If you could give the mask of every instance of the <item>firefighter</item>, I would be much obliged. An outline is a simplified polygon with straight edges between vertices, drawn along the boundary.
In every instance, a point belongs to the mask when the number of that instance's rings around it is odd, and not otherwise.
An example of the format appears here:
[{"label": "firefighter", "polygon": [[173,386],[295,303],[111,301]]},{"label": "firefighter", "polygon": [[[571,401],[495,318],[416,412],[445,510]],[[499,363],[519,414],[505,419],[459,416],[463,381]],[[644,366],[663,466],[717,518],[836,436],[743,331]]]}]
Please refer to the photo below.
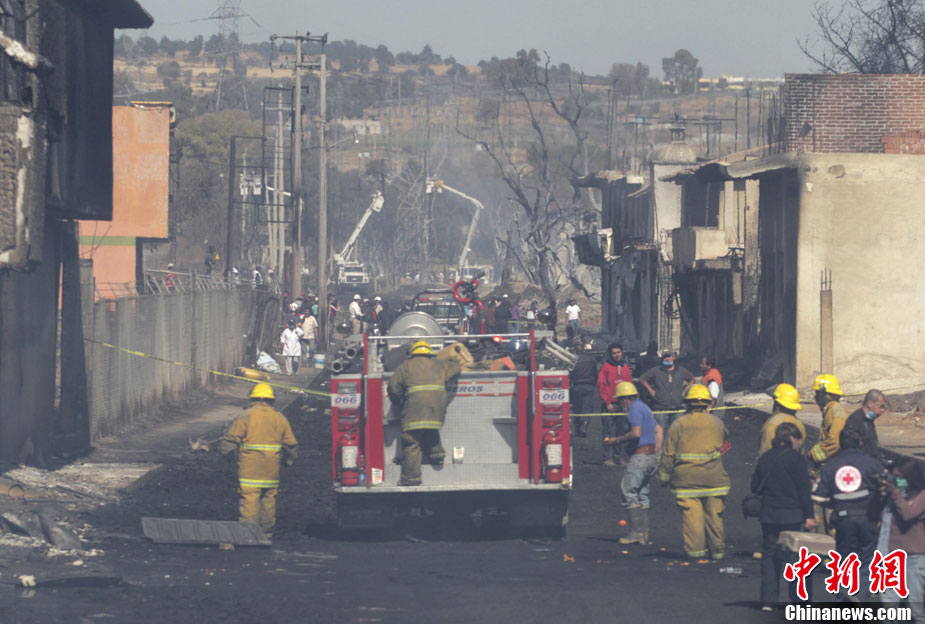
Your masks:
[{"label": "firefighter", "polygon": [[455,360],[441,360],[434,357],[434,351],[426,341],[420,340],[412,345],[409,358],[402,363],[391,377],[387,389],[390,400],[402,409],[402,440],[404,451],[401,474],[398,486],[416,486],[422,484],[421,471],[422,455],[426,455],[430,463],[439,466],[443,464],[445,453],[440,441],[439,431],[444,422],[447,403],[446,382],[461,372],[461,364]]},{"label": "firefighter", "polygon": [[843,395],[839,381],[833,374],[821,374],[816,376],[812,389],[815,391],[815,402],[823,412],[823,414],[818,443],[809,450],[809,457],[817,464],[822,464],[830,457],[839,451],[839,434],[844,427],[848,417],[847,411],[839,401]]},{"label": "firefighter", "polygon": [[805,426],[796,416],[796,412],[802,409],[799,399],[799,394],[795,387],[786,383],[782,383],[775,386],[771,394],[774,399],[774,405],[772,414],[764,424],[762,428],[758,453],[758,458],[771,448],[778,425],[784,422],[788,422],[796,426],[801,434],[799,450],[801,450],[806,436]]},{"label": "firefighter", "polygon": [[276,521],[276,498],[279,486],[280,459],[284,454],[286,466],[291,466],[297,456],[298,444],[287,419],[272,407],[275,398],[272,388],[267,384],[261,383],[254,386],[249,396],[251,403],[233,423],[221,441],[221,453],[230,459],[237,450],[240,501],[239,505],[240,521],[258,523],[268,537],[272,536]]},{"label": "firefighter", "polygon": [[[863,442],[857,432],[851,429],[842,429],[839,434],[839,451],[828,459],[821,469],[820,476],[812,495],[813,501],[832,510],[831,521],[835,531],[836,550],[843,558],[857,552],[861,565],[861,570],[868,570],[878,541],[878,519],[872,519],[868,514],[870,504],[877,496],[881,481],[886,478],[886,470],[878,460],[863,451]],[[867,595],[862,591],[859,599],[864,600]]]},{"label": "firefighter", "polygon": [[707,387],[696,383],[688,389],[684,399],[686,410],[669,428],[659,464],[659,482],[670,486],[682,515],[682,534],[684,549],[689,559],[700,559],[710,553],[714,561],[722,560],[725,548],[723,518],[724,498],[729,492],[731,483],[723,465],[722,454],[727,445],[727,432],[724,423],[707,411],[713,399]]}]

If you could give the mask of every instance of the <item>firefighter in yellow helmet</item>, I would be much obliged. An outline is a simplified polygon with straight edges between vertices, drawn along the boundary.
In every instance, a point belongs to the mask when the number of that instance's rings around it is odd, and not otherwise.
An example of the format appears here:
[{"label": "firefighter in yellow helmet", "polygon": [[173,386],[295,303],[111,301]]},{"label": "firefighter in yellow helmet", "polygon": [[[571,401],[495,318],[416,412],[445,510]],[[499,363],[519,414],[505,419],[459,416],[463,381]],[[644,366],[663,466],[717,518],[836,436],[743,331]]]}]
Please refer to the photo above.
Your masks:
[{"label": "firefighter in yellow helmet", "polygon": [[731,483],[723,465],[722,454],[727,447],[727,431],[723,423],[707,411],[713,399],[706,386],[695,384],[689,388],[684,398],[686,410],[669,428],[660,458],[658,475],[660,483],[670,486],[682,515],[682,536],[684,549],[690,559],[699,559],[711,554],[714,561],[724,558],[725,545],[723,520],[724,498],[729,492]]},{"label": "firefighter in yellow helmet", "polygon": [[409,356],[396,370],[389,381],[387,389],[390,400],[402,409],[402,439],[404,455],[399,486],[414,486],[422,484],[421,473],[422,455],[426,455],[430,463],[441,466],[445,457],[445,452],[441,444],[439,432],[444,422],[447,403],[446,382],[461,372],[460,361],[437,359],[431,346],[425,340],[420,340],[412,345]]},{"label": "firefighter in yellow helmet", "polygon": [[777,426],[784,422],[788,422],[797,427],[801,434],[799,450],[801,449],[806,436],[805,426],[796,416],[796,412],[802,409],[799,399],[799,394],[796,388],[790,384],[780,383],[770,393],[774,400],[774,405],[772,414],[763,425],[761,432],[758,454],[759,457],[771,448]]},{"label": "firefighter in yellow helmet", "polygon": [[237,450],[240,500],[239,504],[240,522],[257,522],[268,536],[272,536],[276,521],[276,498],[279,486],[280,461],[285,453],[285,464],[291,466],[297,456],[298,444],[287,419],[272,407],[275,397],[272,389],[268,384],[261,383],[254,386],[249,396],[251,403],[233,423],[221,441],[221,453],[231,459]]},{"label": "firefighter in yellow helmet", "polygon": [[810,449],[808,456],[817,464],[822,464],[840,450],[839,435],[846,423],[848,416],[847,409],[839,402],[843,394],[839,381],[833,374],[821,374],[816,376],[812,388],[815,392],[815,402],[823,412],[818,443]]}]

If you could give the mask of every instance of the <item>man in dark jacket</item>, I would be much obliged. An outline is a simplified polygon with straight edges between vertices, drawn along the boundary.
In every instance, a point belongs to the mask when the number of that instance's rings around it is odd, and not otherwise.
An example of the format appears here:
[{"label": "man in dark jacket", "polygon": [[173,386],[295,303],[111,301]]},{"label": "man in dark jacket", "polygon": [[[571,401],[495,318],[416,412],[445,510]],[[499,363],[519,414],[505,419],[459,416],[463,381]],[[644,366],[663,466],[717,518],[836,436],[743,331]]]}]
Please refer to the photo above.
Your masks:
[{"label": "man in dark jacket", "polygon": [[505,294],[502,297],[501,301],[497,306],[495,312],[495,324],[497,333],[509,333],[509,322],[511,319],[511,309],[508,296],[509,295]]},{"label": "man in dark jacket", "polygon": [[662,354],[662,360],[660,365],[651,369],[642,375],[639,380],[648,392],[652,399],[654,412],[674,411],[677,413],[668,413],[656,414],[656,418],[667,434],[671,424],[680,416],[684,397],[688,389],[695,381],[694,376],[685,368],[676,364],[676,356],[673,352],[667,351]]},{"label": "man in dark jacket", "polygon": [[879,442],[875,424],[875,420],[881,416],[887,409],[888,403],[883,393],[876,389],[871,389],[865,396],[861,407],[850,414],[846,421],[844,429],[849,429],[854,431],[862,441],[861,449],[869,455],[881,460]]},{"label": "man in dark jacket", "polygon": [[[861,570],[868,570],[877,544],[878,534],[877,521],[868,517],[868,507],[872,499],[877,496],[881,480],[887,474],[882,464],[862,450],[862,442],[855,430],[843,429],[839,435],[839,450],[822,465],[820,476],[812,497],[814,501],[833,510],[832,519],[836,533],[836,551],[844,558],[856,552],[861,561]],[[863,600],[868,596],[862,583],[862,590],[857,596]]]},{"label": "man in dark jacket", "polygon": [[[597,408],[596,395],[596,385],[598,374],[598,365],[597,360],[590,352],[592,346],[590,343],[581,347],[577,345],[572,348],[578,357],[570,373],[570,390],[573,413],[595,413]],[[580,437],[586,437],[590,422],[590,417],[577,416],[572,419],[575,434]]]},{"label": "man in dark jacket", "polygon": [[[621,382],[632,382],[632,374],[624,356],[622,345],[614,342],[608,345],[606,358],[598,374],[597,381],[597,386],[602,406],[601,411],[615,413],[618,408],[614,398],[617,385]],[[625,454],[621,447],[610,444],[603,443],[605,439],[614,437],[623,432],[625,419],[625,415],[615,416],[602,416],[602,436],[603,464],[607,466],[616,466],[616,457],[625,462]]]}]

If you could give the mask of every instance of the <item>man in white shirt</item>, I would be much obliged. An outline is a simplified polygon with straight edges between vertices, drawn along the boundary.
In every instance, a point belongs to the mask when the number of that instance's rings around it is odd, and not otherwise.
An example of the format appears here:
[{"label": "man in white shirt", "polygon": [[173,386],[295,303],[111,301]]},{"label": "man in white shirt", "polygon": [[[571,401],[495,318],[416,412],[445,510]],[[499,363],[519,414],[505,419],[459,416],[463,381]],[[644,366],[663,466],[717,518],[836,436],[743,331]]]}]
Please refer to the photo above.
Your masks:
[{"label": "man in white shirt", "polygon": [[302,330],[292,322],[283,332],[280,339],[283,347],[282,355],[286,358],[286,364],[287,374],[291,376],[298,370],[299,362],[301,355],[301,346],[300,339],[302,335]]},{"label": "man in white shirt", "polygon": [[315,350],[318,328],[318,324],[317,319],[314,314],[308,313],[304,316],[301,327],[303,334],[301,338],[303,346],[303,353],[305,361],[310,361],[312,354]]},{"label": "man in white shirt", "polygon": [[358,334],[362,333],[363,312],[361,304],[361,297],[359,294],[355,294],[352,301],[348,307],[348,311],[352,327],[353,334]]},{"label": "man in white shirt", "polygon": [[571,299],[568,306],[566,307],[567,323],[567,337],[570,342],[579,337],[580,335],[580,316],[581,310],[575,299]]}]

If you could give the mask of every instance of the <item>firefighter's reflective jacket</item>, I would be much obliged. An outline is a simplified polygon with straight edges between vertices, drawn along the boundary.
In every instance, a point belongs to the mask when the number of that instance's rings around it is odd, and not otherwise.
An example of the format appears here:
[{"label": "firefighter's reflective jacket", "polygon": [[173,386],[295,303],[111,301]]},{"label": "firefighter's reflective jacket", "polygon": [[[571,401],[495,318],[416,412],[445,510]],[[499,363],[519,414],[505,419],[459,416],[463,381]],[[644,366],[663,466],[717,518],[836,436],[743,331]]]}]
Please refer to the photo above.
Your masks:
[{"label": "firefighter's reflective jacket", "polygon": [[389,381],[387,390],[391,401],[401,406],[402,414],[402,431],[421,429],[440,429],[444,421],[447,403],[446,382],[461,372],[461,366],[458,361],[442,360],[427,355],[414,355],[405,360],[394,373]]},{"label": "firefighter's reflective jacket", "polygon": [[727,432],[723,423],[716,417],[704,411],[695,411],[681,416],[670,426],[660,459],[658,476],[661,482],[670,484],[672,493],[679,498],[687,498],[711,496],[726,496],[729,492],[731,483],[723,465],[721,450],[727,439]]},{"label": "firefighter's reflective jacket", "polygon": [[297,455],[298,443],[286,418],[270,406],[263,403],[257,403],[248,407],[243,414],[235,420],[221,441],[221,453],[228,454],[238,450],[238,471],[240,486],[245,487],[274,488],[279,487],[279,474],[282,452],[285,451],[289,460],[294,460]]},{"label": "firefighter's reflective jacket", "polygon": [[848,418],[848,414],[844,406],[837,401],[830,401],[824,408],[819,441],[811,450],[812,459],[817,463],[823,463],[839,451],[839,436]]},{"label": "firefighter's reflective jacket", "polygon": [[878,490],[880,477],[885,474],[885,469],[880,462],[860,449],[846,448],[835,454],[822,466],[819,480],[811,496],[816,502],[834,508],[837,516],[857,514],[861,515],[866,514],[867,505]]}]

